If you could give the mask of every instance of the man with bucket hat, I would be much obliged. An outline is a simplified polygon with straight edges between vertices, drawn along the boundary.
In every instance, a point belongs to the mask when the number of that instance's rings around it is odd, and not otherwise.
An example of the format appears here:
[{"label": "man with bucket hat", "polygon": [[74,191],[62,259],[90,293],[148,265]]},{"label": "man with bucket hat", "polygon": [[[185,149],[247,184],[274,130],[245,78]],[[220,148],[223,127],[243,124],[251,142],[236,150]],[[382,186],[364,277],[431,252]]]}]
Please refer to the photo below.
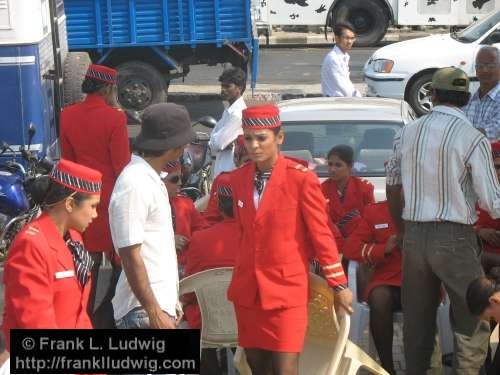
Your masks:
[{"label": "man with bucket hat", "polygon": [[134,153],[130,162],[119,176],[114,188],[109,209],[111,231],[115,249],[121,257],[123,271],[119,279],[113,301],[114,313],[117,328],[175,328],[181,315],[178,302],[178,278],[177,261],[170,205],[166,188],[160,177],[160,173],[167,162],[177,160],[182,154],[184,148],[194,137],[189,115],[185,107],[170,103],[163,103],[150,106],[143,113],[141,130],[134,142]]},{"label": "man with bucket hat", "polygon": [[489,335],[489,325],[470,314],[466,304],[465,294],[469,283],[483,273],[479,256],[480,252],[473,226],[477,219],[475,208],[476,201],[495,218],[500,217],[500,188],[493,165],[490,145],[485,136],[474,127],[460,109],[469,99],[469,80],[466,73],[455,67],[438,69],[433,76],[431,98],[434,106],[431,112],[402,128],[395,137],[393,154],[386,167],[387,179],[387,198],[397,233],[398,243],[402,244],[403,260],[402,301],[404,324],[403,329],[407,374],[441,374],[441,358],[436,340],[436,312],[441,299],[441,286],[445,288],[450,300],[451,322],[455,345],[453,364],[453,373],[466,374],[478,374],[484,362]]}]

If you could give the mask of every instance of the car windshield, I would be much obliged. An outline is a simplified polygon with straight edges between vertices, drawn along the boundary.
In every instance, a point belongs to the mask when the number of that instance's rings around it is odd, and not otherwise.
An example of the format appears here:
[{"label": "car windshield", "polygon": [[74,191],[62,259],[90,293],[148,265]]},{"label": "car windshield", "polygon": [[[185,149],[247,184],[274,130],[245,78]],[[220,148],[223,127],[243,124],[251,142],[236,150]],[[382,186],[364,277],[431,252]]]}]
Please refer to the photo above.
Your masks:
[{"label": "car windshield", "polygon": [[500,22],[500,10],[486,17],[480,21],[474,23],[469,26],[460,32],[456,34],[451,34],[458,40],[466,43],[470,43],[475,41],[481,37],[489,30]]},{"label": "car windshield", "polygon": [[350,121],[336,122],[332,121],[316,122],[289,122],[283,121],[283,127],[285,138],[282,148],[283,154],[308,161],[310,168],[314,169],[319,177],[328,177],[327,161],[326,157],[328,152],[333,146],[341,144],[351,145],[355,153],[355,163],[353,169],[354,174],[361,176],[385,176],[384,162],[392,155],[393,139],[396,133],[404,124],[396,122]]}]

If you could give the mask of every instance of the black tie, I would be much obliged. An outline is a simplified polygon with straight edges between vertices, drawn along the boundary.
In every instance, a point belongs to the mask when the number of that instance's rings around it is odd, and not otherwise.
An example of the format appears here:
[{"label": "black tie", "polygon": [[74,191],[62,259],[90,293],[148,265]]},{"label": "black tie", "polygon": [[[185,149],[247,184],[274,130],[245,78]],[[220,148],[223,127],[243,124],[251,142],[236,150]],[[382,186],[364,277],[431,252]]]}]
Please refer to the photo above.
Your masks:
[{"label": "black tie", "polygon": [[257,169],[255,175],[254,180],[254,184],[259,196],[261,195],[265,185],[265,182],[270,179],[271,173],[273,171],[266,172],[262,172],[258,170]]},{"label": "black tie", "polygon": [[93,261],[89,253],[85,249],[81,243],[77,241],[73,241],[69,236],[68,233],[65,238],[68,247],[72,253],[76,271],[78,280],[81,286],[84,287],[90,277],[90,272],[93,266]]}]

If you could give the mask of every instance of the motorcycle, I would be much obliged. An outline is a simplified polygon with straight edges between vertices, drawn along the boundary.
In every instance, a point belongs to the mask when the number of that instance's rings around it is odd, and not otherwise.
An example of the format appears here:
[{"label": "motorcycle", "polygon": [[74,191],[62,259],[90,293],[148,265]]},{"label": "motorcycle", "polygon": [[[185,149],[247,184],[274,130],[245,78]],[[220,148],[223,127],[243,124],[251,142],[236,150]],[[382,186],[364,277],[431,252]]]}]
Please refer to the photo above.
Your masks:
[{"label": "motorcycle", "polygon": [[[196,131],[196,137],[186,148],[181,159],[183,181],[181,192],[189,197],[194,201],[210,193],[211,184],[210,180],[212,160],[209,149],[208,144],[210,137],[209,133]],[[210,116],[204,116],[193,123],[191,126],[202,125],[213,130],[216,124],[216,120]]]},{"label": "motorcycle", "polygon": [[[53,164],[48,158],[37,158],[34,153],[30,150],[30,146],[36,131],[34,126],[30,125],[28,132],[28,143],[26,147],[22,146],[17,151],[13,149],[5,142],[1,142],[0,152],[0,156],[4,155],[8,152],[12,154],[12,158],[0,164],[0,259],[3,259],[7,254],[8,249],[15,236],[25,224],[31,221],[39,215],[41,211],[40,205],[35,202],[40,202],[43,197],[42,185],[45,185],[42,180],[47,178],[52,168]],[[18,159],[22,158],[23,162]]]}]

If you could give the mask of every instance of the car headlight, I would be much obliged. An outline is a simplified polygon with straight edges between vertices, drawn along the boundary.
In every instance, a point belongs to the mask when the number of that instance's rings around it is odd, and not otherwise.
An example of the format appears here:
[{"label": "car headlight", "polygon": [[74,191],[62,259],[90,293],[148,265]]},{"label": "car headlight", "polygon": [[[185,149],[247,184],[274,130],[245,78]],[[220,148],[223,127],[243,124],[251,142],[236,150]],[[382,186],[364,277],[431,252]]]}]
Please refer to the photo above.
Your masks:
[{"label": "car headlight", "polygon": [[387,59],[378,59],[373,61],[373,69],[375,72],[384,73],[390,73],[392,70],[394,63],[394,61]]}]

